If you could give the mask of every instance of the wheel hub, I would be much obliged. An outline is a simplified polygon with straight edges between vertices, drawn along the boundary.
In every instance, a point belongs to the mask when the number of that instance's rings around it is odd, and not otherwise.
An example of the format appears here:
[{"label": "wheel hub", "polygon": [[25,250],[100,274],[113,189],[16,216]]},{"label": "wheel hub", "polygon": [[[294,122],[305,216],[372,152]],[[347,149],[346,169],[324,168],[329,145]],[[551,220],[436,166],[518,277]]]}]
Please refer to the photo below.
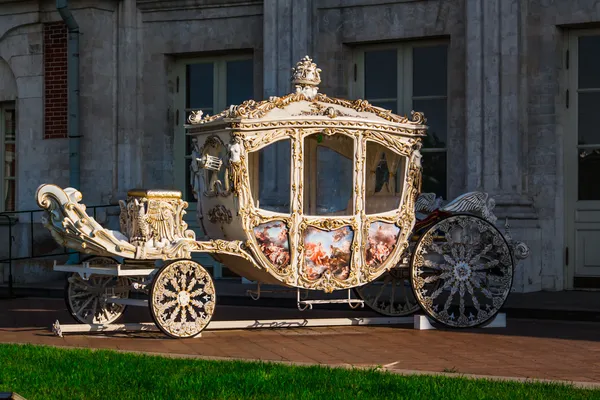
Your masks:
[{"label": "wheel hub", "polygon": [[463,282],[469,279],[469,278],[471,274],[471,268],[466,262],[462,261],[459,261],[455,266],[454,270],[455,278],[459,281]]},{"label": "wheel hub", "polygon": [[190,302],[190,297],[189,293],[185,291],[181,291],[180,293],[179,291],[177,298],[179,305],[183,307],[187,306]]}]

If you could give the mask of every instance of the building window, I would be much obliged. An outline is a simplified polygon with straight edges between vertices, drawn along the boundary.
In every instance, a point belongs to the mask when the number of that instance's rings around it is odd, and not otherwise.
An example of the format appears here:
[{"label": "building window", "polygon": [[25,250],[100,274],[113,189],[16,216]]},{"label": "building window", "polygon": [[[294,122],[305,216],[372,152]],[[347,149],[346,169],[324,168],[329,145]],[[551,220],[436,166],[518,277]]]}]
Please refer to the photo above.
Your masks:
[{"label": "building window", "polygon": [[573,90],[576,97],[573,102],[576,115],[577,137],[577,145],[578,197],[578,201],[600,201],[600,186],[597,182],[597,174],[600,169],[600,132],[598,128],[600,121],[600,115],[598,111],[600,107],[600,76],[597,71],[600,66],[600,34],[596,30],[595,34],[578,36],[571,40],[577,41],[572,46],[577,55],[576,65],[578,69],[574,69]]},{"label": "building window", "polygon": [[0,191],[2,194],[2,201],[0,204],[0,211],[16,211],[16,127],[15,108],[14,103],[0,103],[0,142],[2,146],[0,156],[0,160],[1,164],[0,171],[2,178],[0,182]]},{"label": "building window", "polygon": [[251,55],[237,55],[220,57],[188,59],[180,62],[176,68],[177,76],[176,122],[174,154],[176,171],[175,177],[177,185],[182,191],[185,200],[193,204],[195,200],[189,183],[190,179],[191,147],[191,139],[186,137],[184,127],[191,110],[202,110],[205,115],[213,115],[222,111],[234,104],[239,104],[246,100],[254,98],[253,60]]},{"label": "building window", "polygon": [[428,135],[423,142],[423,179],[422,192],[433,192],[440,196],[447,197],[447,81],[447,60],[448,44],[441,42],[415,42],[390,45],[379,45],[355,48],[354,57],[354,65],[355,71],[351,94],[352,98],[362,98],[377,106],[392,110],[392,112],[409,116],[412,110],[424,112],[429,128]]}]

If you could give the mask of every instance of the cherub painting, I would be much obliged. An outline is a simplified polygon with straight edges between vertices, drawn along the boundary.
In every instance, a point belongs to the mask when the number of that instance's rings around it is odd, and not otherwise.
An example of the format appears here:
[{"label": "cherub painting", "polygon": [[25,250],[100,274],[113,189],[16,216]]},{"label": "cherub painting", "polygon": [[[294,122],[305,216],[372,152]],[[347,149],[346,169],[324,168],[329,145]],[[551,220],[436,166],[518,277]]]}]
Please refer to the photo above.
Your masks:
[{"label": "cherub painting", "polygon": [[280,268],[284,268],[288,266],[290,262],[289,240],[288,235],[288,230],[284,222],[280,221],[273,221],[259,225],[254,228],[254,233],[261,250],[273,265]]},{"label": "cherub painting", "polygon": [[366,252],[366,262],[369,267],[382,264],[389,256],[395,247],[400,230],[395,224],[376,221],[371,224],[368,232]]}]

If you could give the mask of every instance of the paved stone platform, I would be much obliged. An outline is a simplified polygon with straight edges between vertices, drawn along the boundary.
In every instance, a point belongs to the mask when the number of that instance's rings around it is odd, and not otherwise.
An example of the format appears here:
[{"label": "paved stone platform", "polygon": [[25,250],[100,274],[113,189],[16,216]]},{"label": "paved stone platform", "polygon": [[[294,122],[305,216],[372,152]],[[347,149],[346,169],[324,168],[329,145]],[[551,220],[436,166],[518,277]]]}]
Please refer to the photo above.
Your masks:
[{"label": "paved stone platform", "polygon": [[[59,339],[49,331],[49,326],[57,319],[62,323],[73,323],[60,299],[25,298],[27,299],[0,300],[0,343],[27,343],[59,346],[121,350],[206,358],[229,358],[316,364],[368,366],[383,366],[391,371],[403,372],[407,370],[440,373],[467,374],[587,382],[593,385],[600,385],[600,324],[588,322],[573,322],[509,319],[507,328],[490,328],[475,330],[451,330],[417,331],[410,326],[367,326],[215,331],[204,332],[202,338],[182,340],[168,339],[156,332],[78,335],[72,334]],[[375,316],[371,311],[351,311],[317,310],[301,312],[291,309],[256,307],[217,306],[214,320],[297,318],[321,318]],[[151,322],[148,310],[141,308],[128,308],[121,322]]]}]

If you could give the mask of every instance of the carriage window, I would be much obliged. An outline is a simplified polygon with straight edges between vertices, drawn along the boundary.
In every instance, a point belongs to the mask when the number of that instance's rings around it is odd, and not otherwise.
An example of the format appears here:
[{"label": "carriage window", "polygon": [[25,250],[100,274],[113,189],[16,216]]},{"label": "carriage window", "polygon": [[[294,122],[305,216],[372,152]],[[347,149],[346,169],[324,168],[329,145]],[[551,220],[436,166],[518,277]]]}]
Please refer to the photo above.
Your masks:
[{"label": "carriage window", "polygon": [[352,195],[354,186],[353,178],[354,162],[354,142],[352,138],[340,134],[329,136],[322,133],[305,137],[304,150],[304,172],[305,176],[304,183],[304,213],[308,215],[318,215],[322,216],[337,215],[353,215]]},{"label": "carriage window", "polygon": [[261,209],[276,212],[290,214],[291,166],[291,147],[290,140],[286,139],[271,144],[263,148],[257,152],[251,153],[250,163],[254,165],[253,169],[257,175],[253,181],[253,196],[255,200],[255,206]]},{"label": "carriage window", "polygon": [[394,152],[381,144],[369,141],[367,143],[366,176],[366,200],[365,209],[367,214],[376,214],[394,210],[398,208],[402,196],[406,162],[406,158]]}]

